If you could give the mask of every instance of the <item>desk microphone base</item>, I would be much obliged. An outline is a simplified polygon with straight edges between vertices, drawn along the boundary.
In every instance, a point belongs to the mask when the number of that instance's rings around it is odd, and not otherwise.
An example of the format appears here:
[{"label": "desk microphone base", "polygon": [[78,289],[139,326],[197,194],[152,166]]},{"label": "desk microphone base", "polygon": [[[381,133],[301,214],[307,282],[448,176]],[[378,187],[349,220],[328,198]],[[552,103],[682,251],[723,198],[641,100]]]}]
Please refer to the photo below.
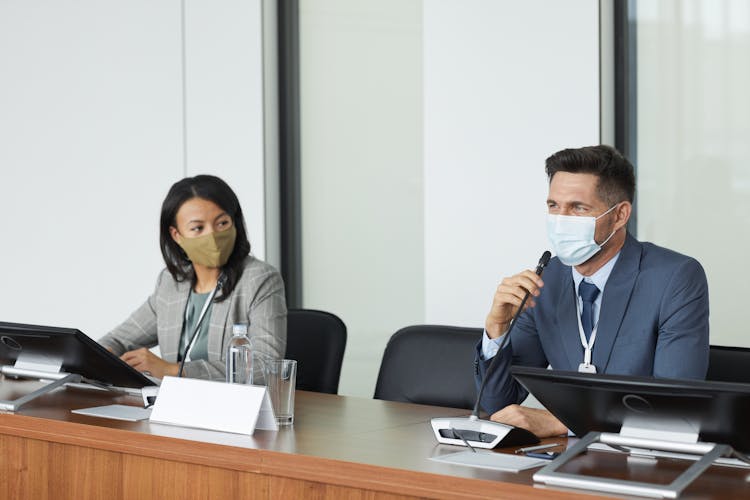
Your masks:
[{"label": "desk microphone base", "polygon": [[539,438],[527,430],[495,422],[479,419],[475,417],[454,417],[452,418],[432,418],[431,423],[437,441],[443,444],[466,446],[465,440],[474,448],[491,449],[497,447],[525,445],[539,443]]}]

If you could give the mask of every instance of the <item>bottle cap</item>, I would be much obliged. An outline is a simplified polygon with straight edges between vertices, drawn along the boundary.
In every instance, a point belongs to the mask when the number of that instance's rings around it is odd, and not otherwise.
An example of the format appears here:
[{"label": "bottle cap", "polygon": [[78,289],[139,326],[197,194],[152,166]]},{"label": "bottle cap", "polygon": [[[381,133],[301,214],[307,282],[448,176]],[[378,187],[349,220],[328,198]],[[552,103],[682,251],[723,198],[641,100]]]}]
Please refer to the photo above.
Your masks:
[{"label": "bottle cap", "polygon": [[233,325],[233,335],[247,335],[248,331],[248,324],[242,323],[238,323]]}]

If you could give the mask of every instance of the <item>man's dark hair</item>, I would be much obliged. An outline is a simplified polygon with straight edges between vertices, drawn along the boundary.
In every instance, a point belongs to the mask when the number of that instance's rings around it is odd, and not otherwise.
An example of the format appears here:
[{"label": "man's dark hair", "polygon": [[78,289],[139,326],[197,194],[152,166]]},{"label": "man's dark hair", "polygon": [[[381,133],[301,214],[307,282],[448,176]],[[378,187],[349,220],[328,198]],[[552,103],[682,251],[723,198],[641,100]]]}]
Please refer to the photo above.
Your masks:
[{"label": "man's dark hair", "polygon": [[597,190],[597,195],[610,206],[623,201],[633,202],[635,191],[635,177],[633,165],[618,151],[613,147],[605,145],[600,145],[571,149],[565,149],[555,153],[546,160],[546,171],[549,182],[557,172],[594,174],[598,177]]},{"label": "man's dark hair", "polygon": [[222,270],[227,278],[215,302],[223,301],[230,295],[241,276],[244,269],[244,260],[250,252],[250,248],[243,214],[237,197],[230,187],[220,178],[210,175],[198,175],[180,180],[171,187],[162,205],[160,224],[160,246],[167,268],[175,280],[179,282],[189,280],[195,285],[196,277],[191,263],[183,249],[171,238],[170,226],[176,227],[176,215],[180,207],[187,201],[194,198],[200,198],[214,202],[230,216],[236,229],[236,237],[234,249]]}]

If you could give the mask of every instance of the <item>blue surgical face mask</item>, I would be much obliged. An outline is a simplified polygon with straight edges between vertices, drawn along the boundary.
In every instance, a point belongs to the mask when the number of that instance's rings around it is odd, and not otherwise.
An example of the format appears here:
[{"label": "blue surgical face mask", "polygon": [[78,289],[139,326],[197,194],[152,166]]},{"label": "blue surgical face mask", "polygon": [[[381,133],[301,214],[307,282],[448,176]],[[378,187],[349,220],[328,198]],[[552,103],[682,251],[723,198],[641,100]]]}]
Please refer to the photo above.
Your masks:
[{"label": "blue surgical face mask", "polygon": [[602,246],[606,244],[616,231],[615,229],[601,245],[596,243],[594,238],[596,226],[596,220],[612,211],[618,205],[616,204],[598,217],[580,216],[570,216],[554,214],[547,214],[547,230],[549,240],[556,255],[563,264],[571,266],[577,266],[587,261],[601,250]]}]

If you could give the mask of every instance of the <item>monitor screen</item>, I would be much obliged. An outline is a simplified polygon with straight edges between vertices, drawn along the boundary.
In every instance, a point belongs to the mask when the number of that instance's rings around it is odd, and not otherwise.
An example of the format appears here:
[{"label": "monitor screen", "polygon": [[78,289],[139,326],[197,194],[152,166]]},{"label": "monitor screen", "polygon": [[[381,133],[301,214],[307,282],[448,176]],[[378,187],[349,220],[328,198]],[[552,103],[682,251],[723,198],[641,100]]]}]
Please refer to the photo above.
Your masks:
[{"label": "monitor screen", "polygon": [[750,452],[750,433],[746,432],[746,426],[750,419],[750,385],[738,383],[593,374],[515,366],[510,369],[514,377],[566,426],[579,437],[591,431],[619,433],[623,425],[643,427],[665,432],[692,432],[699,435],[700,441],[728,444],[743,452]]},{"label": "monitor screen", "polygon": [[128,365],[95,341],[76,329],[41,326],[0,322],[0,365],[21,367],[32,371],[56,371],[59,366],[59,371],[80,375],[86,379],[107,386],[130,388],[138,388],[155,385],[150,379]]}]

